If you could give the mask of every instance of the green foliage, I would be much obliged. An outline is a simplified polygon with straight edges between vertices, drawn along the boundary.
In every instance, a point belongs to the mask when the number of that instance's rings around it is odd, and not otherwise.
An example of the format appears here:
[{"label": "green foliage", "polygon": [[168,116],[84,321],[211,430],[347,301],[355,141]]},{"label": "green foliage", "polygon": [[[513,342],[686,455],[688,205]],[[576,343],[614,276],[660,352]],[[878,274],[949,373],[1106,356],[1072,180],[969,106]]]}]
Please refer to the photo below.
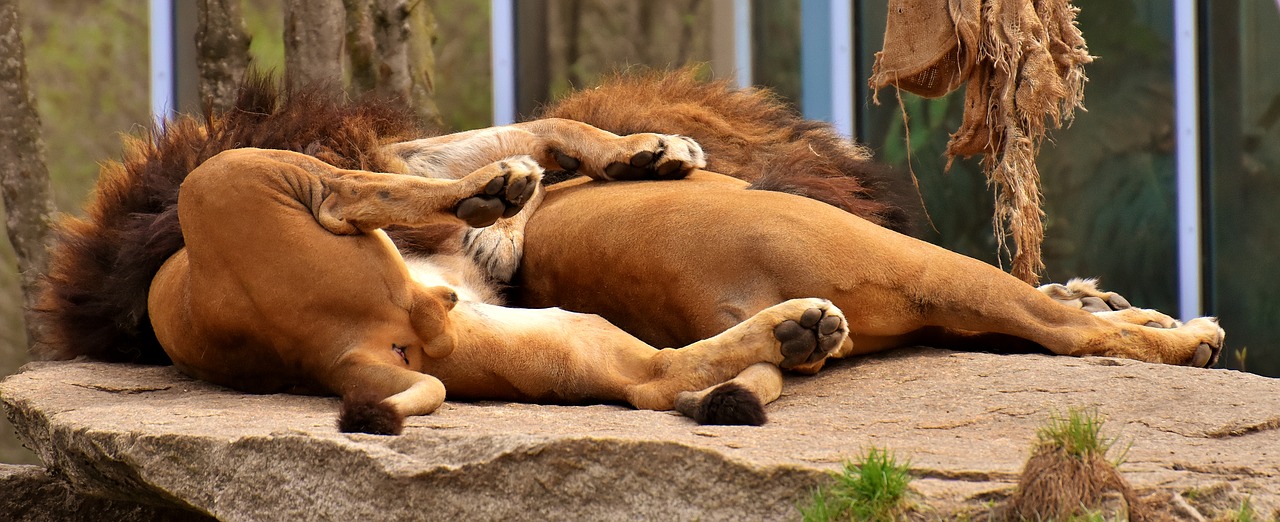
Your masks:
[{"label": "green foliage", "polygon": [[1253,507],[1249,498],[1246,497],[1238,508],[1227,517],[1228,522],[1253,522],[1261,519]]},{"label": "green foliage", "polygon": [[1107,519],[1102,513],[1096,512],[1087,512],[1080,514],[1074,515],[1064,520],[1063,522],[1118,522],[1122,519]]},{"label": "green foliage", "polygon": [[894,455],[886,450],[871,448],[859,463],[846,462],[841,473],[833,474],[834,484],[815,490],[809,504],[799,507],[805,522],[844,520],[869,521],[895,521],[910,507],[907,501],[908,487],[912,479],[909,470],[909,463],[898,463]]},{"label": "green foliage", "polygon": [[[1083,460],[1094,456],[1105,458],[1107,454],[1118,441],[1118,437],[1104,437],[1101,432],[1104,421],[1096,411],[1071,408],[1063,415],[1055,413],[1050,415],[1049,419],[1037,432],[1038,448],[1048,447],[1060,449],[1070,456]],[[1127,445],[1111,463],[1117,467],[1122,464],[1128,451]]]}]

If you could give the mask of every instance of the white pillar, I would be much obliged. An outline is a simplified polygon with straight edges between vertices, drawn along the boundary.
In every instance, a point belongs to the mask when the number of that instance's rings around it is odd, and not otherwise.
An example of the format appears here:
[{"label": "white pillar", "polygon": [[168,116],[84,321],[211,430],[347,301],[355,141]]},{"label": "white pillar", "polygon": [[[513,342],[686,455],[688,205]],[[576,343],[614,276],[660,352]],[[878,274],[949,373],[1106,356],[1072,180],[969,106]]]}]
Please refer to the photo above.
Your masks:
[{"label": "white pillar", "polygon": [[1196,46],[1197,41],[1195,0],[1174,0],[1175,109],[1176,133],[1176,190],[1178,273],[1180,315],[1184,321],[1202,315],[1202,250],[1199,133],[1198,129],[1199,117],[1197,78],[1198,74]]},{"label": "white pillar", "polygon": [[174,51],[174,39],[173,0],[149,0],[150,75],[150,104],[152,116],[158,123],[172,117],[176,106],[175,96]]},{"label": "white pillar", "polygon": [[516,69],[515,0],[491,0],[491,46],[493,86],[493,125],[507,125],[515,122],[517,115],[516,94]]}]

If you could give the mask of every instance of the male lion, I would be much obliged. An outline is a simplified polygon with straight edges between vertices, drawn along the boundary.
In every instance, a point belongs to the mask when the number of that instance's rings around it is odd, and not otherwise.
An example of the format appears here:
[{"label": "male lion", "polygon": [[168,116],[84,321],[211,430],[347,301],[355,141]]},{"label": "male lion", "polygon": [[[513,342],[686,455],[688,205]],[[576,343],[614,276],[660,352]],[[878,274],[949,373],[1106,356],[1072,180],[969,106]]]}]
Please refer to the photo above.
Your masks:
[{"label": "male lion", "polygon": [[[1158,311],[1133,308],[1121,297],[1081,280],[1036,289],[991,266],[890,230],[904,227],[904,214],[884,202],[881,174],[861,151],[823,124],[802,120],[762,92],[695,81],[688,73],[644,74],[616,77],[597,88],[576,93],[546,110],[543,116],[579,120],[622,135],[638,132],[672,133],[693,137],[708,153],[708,170],[727,172],[752,183],[700,170],[679,181],[611,183],[579,180],[552,186],[525,226],[501,223],[478,236],[510,235],[512,242],[488,237],[488,245],[526,244],[522,258],[502,254],[512,249],[477,248],[502,275],[519,263],[514,302],[523,306],[556,306],[601,316],[643,340],[658,346],[676,346],[715,334],[778,301],[808,295],[829,299],[848,315],[850,335],[834,356],[843,357],[916,344],[999,351],[1043,348],[1055,354],[1116,356],[1160,363],[1206,366],[1216,363],[1225,335],[1214,318],[1198,318],[1183,324]],[[729,385],[749,389],[763,403],[780,394],[782,377],[774,366],[757,365]],[[817,372],[824,359],[795,369]],[[685,394],[683,400],[695,405],[705,394]],[[678,407],[706,423],[692,407]]]},{"label": "male lion", "polygon": [[[110,360],[170,361],[188,375],[243,391],[335,394],[342,396],[341,430],[388,434],[400,433],[404,416],[430,413],[449,397],[563,402],[624,401],[638,408],[672,409],[678,394],[707,389],[759,363],[789,367],[816,362],[842,344],[847,326],[839,310],[823,299],[783,300],[725,331],[677,350],[657,350],[595,316],[554,309],[518,310],[499,307],[490,280],[460,248],[469,227],[486,227],[503,217],[521,223],[520,209],[541,197],[541,164],[607,177],[620,169],[652,177],[678,177],[705,164],[696,142],[676,136],[645,133],[622,137],[569,120],[542,120],[495,130],[415,140],[411,151],[459,158],[426,167],[436,179],[378,172],[408,173],[400,142],[415,134],[400,114],[378,105],[337,106],[313,93],[294,93],[281,103],[267,80],[251,80],[233,110],[199,124],[190,118],[173,122],[149,141],[131,141],[124,163],[105,166],[85,219],[67,218],[60,227],[40,308],[52,326],[45,357],[94,356]],[[393,229],[417,254],[407,263],[383,229]],[[708,395],[703,410],[733,399],[732,391]]]},{"label": "male lion", "polygon": [[[87,354],[114,360],[171,360],[189,374],[247,391],[321,392],[343,395],[342,430],[397,433],[404,415],[428,413],[448,396],[565,402],[626,401],[640,408],[676,409],[702,422],[758,424],[781,385],[779,367],[815,372],[828,354],[851,355],[917,342],[1031,342],[1061,354],[1118,356],[1200,366],[1213,363],[1224,337],[1214,321],[1202,318],[1182,325],[1157,312],[1124,307],[1122,299],[1087,287],[1054,287],[1064,302],[1107,299],[1121,309],[1097,314],[1065,305],[987,265],[898,234],[903,215],[879,199],[868,159],[821,124],[801,120],[758,93],[734,91],[677,77],[625,79],[564,101],[541,121],[423,139],[380,105],[335,106],[298,92],[281,106],[263,84],[249,86],[237,109],[202,126],[188,120],[171,125],[154,143],[138,143],[123,167],[106,169],[88,219],[64,225],[42,308],[51,317],[53,358]],[[516,302],[598,314],[502,308],[491,281],[514,282]],[[591,176],[542,191],[537,182],[542,168]],[[754,183],[700,171],[704,165]],[[857,311],[847,322],[838,307]],[[675,351],[649,346],[689,346]]]}]

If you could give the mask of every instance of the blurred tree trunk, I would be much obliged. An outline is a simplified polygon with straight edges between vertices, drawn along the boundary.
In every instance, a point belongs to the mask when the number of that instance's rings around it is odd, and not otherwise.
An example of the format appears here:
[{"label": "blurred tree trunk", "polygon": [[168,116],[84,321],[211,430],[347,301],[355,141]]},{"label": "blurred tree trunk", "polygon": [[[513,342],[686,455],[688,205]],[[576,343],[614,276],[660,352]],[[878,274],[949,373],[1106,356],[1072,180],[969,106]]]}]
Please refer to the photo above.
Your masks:
[{"label": "blurred tree trunk", "polygon": [[250,41],[240,9],[240,0],[198,0],[198,25],[195,42],[198,54],[199,82],[199,95],[202,103],[209,103],[215,112],[221,112],[233,106],[238,88],[247,69],[250,59],[249,51]]},{"label": "blurred tree trunk", "polygon": [[[0,0],[0,185],[7,217],[6,223],[9,239],[16,253],[24,297],[24,315],[29,348],[40,339],[39,326],[32,312],[37,295],[36,285],[48,266],[47,240],[50,234],[50,222],[54,211],[48,173],[43,154],[43,145],[40,138],[41,126],[28,83],[20,24],[15,0]],[[0,364],[25,359],[22,354],[0,354]]]},{"label": "blurred tree trunk", "polygon": [[292,88],[311,85],[328,90],[335,97],[343,92],[343,61],[346,14],[342,0],[284,0],[284,36],[286,84]]},{"label": "blurred tree trunk", "polygon": [[442,123],[435,101],[435,59],[432,47],[439,31],[428,4],[421,0],[344,0],[347,26],[346,40],[351,68],[352,93],[358,95],[372,92],[383,98],[398,100],[410,106],[421,123],[440,127]]}]

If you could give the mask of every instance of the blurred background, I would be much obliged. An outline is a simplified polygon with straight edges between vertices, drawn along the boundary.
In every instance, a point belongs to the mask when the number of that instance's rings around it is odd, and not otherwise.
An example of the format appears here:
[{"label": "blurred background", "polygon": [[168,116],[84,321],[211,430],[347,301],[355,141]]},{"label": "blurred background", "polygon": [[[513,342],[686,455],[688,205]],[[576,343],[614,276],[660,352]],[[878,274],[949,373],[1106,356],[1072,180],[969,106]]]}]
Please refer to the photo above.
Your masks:
[{"label": "blurred background", "polygon": [[[824,41],[813,37],[833,27],[824,15],[832,0],[522,0],[512,3],[510,34],[493,34],[491,0],[419,0],[412,7],[428,9],[434,20],[434,98],[440,122],[452,131],[488,126],[495,121],[493,42],[514,47],[515,90],[512,102],[517,116],[532,115],[540,105],[575,88],[591,86],[603,73],[630,66],[674,67],[699,63],[708,76],[733,78],[773,90],[811,118],[841,118],[814,83],[831,79],[829,63],[813,62],[815,47],[822,58]],[[1081,28],[1097,60],[1087,68],[1086,108],[1069,128],[1052,133],[1039,158],[1047,211],[1044,256],[1049,281],[1093,275],[1136,305],[1179,315],[1175,173],[1174,2],[1143,0],[1076,0]],[[1219,316],[1229,335],[1221,366],[1280,377],[1280,335],[1269,327],[1280,318],[1280,283],[1268,267],[1280,257],[1280,77],[1280,16],[1274,0],[1219,0],[1199,3],[1197,32],[1199,121],[1202,313]],[[17,0],[30,83],[37,103],[57,210],[77,214],[94,181],[98,161],[120,157],[120,133],[138,133],[151,121],[148,0]],[[999,263],[991,225],[992,198],[976,161],[960,161],[944,173],[946,135],[959,127],[963,93],[930,100],[903,93],[902,100],[910,120],[910,159],[904,139],[903,118],[892,91],[881,92],[882,105],[874,105],[865,84],[874,54],[882,45],[886,0],[853,0],[847,7],[852,37],[848,54],[853,81],[847,131],[906,176],[909,159],[932,224],[920,227],[921,238],[992,263]],[[23,363],[26,344],[14,254],[7,241],[0,241],[0,354],[16,354],[0,363],[0,375],[11,373]],[[282,72],[284,67],[282,0],[242,0],[241,7],[254,67]],[[194,14],[191,7],[175,9],[175,38],[190,37]],[[179,80],[176,109],[195,111],[197,95]],[[0,441],[0,462],[32,461],[24,450]],[[193,67],[180,47],[176,50],[176,70]],[[750,71],[734,69],[746,58]]]}]

